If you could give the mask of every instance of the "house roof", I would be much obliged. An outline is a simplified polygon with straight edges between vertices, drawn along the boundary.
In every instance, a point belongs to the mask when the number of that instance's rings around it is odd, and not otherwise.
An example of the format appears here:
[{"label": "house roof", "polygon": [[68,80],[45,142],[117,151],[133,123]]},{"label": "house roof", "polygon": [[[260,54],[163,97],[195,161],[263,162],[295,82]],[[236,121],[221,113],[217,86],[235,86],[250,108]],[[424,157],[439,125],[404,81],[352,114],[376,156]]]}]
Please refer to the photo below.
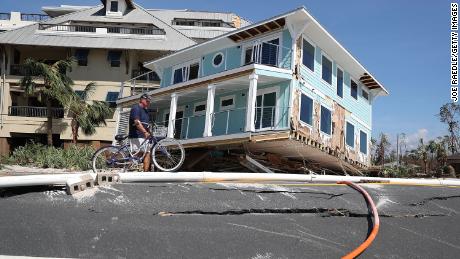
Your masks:
[{"label": "house roof", "polygon": [[[95,48],[124,49],[154,50],[175,51],[196,44],[193,40],[136,4],[134,4],[137,8],[129,10],[126,14],[121,17],[114,18],[106,17],[103,5],[87,8],[51,19],[43,22],[0,33],[0,44],[26,45],[64,47]],[[61,33],[39,30],[40,24],[62,24],[70,21],[78,21],[108,23],[125,24],[142,24],[151,25],[163,30],[167,36],[159,37],[153,37],[141,35],[117,35],[93,33]]]},{"label": "house roof", "polygon": [[[163,67],[174,65],[181,60],[193,59],[197,55],[220,49],[240,41],[256,36],[265,31],[260,31],[260,28],[265,27],[269,28],[270,30],[279,29],[285,26],[288,21],[296,21],[300,23],[304,29],[304,31],[314,43],[320,46],[323,51],[333,56],[337,63],[346,69],[354,78],[358,79],[372,90],[376,90],[378,95],[387,95],[388,91],[385,88],[365,67],[329,33],[304,7],[300,7],[291,11],[241,28],[227,33],[215,38],[202,43],[191,46],[178,51],[155,60],[145,63],[144,66],[154,69],[156,66]],[[247,38],[241,35],[249,35]],[[306,23],[310,25],[305,27]]]}]

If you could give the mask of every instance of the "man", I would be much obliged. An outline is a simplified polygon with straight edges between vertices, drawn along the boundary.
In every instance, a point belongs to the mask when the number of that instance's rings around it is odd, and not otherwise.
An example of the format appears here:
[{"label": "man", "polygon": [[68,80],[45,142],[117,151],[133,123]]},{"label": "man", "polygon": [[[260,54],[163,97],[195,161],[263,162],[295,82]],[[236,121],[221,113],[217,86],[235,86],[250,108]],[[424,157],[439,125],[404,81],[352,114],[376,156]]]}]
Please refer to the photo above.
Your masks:
[{"label": "man", "polygon": [[[138,104],[134,105],[131,109],[129,120],[129,137],[131,144],[132,152],[136,152],[140,149],[143,142],[150,137],[150,133],[147,129],[147,125],[149,124],[149,116],[147,111],[147,107],[149,107],[151,99],[147,94],[143,94],[140,99]],[[148,149],[143,161],[143,169],[146,173],[150,168],[150,153]],[[142,156],[143,152],[139,152],[139,156]]]}]

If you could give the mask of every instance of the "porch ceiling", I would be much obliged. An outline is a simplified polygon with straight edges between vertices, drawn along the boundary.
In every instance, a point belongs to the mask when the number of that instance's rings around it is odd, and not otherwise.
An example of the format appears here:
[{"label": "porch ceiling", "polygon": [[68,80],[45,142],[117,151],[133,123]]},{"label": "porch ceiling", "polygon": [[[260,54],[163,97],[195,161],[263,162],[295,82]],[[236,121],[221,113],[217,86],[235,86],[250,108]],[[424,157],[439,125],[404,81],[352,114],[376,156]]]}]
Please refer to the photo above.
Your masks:
[{"label": "porch ceiling", "polygon": [[[216,95],[233,92],[241,90],[248,89],[249,85],[249,79],[247,75],[234,78],[224,81],[216,83]],[[175,92],[178,96],[178,103],[186,103],[204,99],[208,98],[207,97],[207,88],[208,84],[203,84],[202,86],[181,91]],[[171,99],[171,94],[164,94],[162,95],[152,95],[152,100],[150,108],[169,107]],[[264,75],[259,75],[258,82],[258,86],[270,85],[287,81],[287,79],[275,77]]]}]

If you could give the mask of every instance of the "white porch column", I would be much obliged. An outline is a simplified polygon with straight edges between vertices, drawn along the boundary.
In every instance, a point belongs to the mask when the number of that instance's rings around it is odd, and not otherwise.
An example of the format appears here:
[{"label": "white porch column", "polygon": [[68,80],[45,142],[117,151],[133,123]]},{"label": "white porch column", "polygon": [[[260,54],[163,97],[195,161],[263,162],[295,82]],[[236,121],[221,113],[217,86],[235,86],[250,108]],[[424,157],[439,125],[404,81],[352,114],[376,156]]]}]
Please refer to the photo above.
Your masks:
[{"label": "white porch column", "polygon": [[208,93],[206,106],[205,121],[205,127],[203,135],[203,137],[208,137],[212,136],[212,118],[214,111],[214,110],[215,90],[216,86],[215,84],[212,84],[208,85]]},{"label": "white porch column", "polygon": [[168,123],[168,128],[167,137],[170,138],[174,138],[175,123],[177,107],[177,101],[178,97],[176,93],[173,93],[171,96],[171,100],[169,116]]},{"label": "white porch column", "polygon": [[251,132],[255,131],[255,107],[256,103],[257,89],[258,75],[254,73],[249,76],[249,88],[247,100],[246,120],[245,131],[249,131]]}]

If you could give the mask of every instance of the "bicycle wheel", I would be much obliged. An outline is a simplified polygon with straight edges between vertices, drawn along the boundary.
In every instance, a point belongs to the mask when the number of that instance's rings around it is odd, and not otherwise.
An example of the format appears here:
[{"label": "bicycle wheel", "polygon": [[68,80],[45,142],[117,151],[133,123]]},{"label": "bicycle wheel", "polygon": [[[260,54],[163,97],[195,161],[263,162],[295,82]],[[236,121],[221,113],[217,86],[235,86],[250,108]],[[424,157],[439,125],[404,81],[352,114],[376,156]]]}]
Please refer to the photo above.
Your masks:
[{"label": "bicycle wheel", "polygon": [[95,174],[103,171],[124,172],[128,166],[129,162],[126,158],[126,156],[118,147],[114,146],[106,146],[108,147],[103,147],[97,150],[94,154],[92,160],[92,168]]},{"label": "bicycle wheel", "polygon": [[167,138],[160,141],[153,147],[151,157],[152,155],[152,160],[155,166],[162,171],[170,172],[178,170],[182,165],[185,159],[185,152],[183,146],[176,140],[171,138]]}]

